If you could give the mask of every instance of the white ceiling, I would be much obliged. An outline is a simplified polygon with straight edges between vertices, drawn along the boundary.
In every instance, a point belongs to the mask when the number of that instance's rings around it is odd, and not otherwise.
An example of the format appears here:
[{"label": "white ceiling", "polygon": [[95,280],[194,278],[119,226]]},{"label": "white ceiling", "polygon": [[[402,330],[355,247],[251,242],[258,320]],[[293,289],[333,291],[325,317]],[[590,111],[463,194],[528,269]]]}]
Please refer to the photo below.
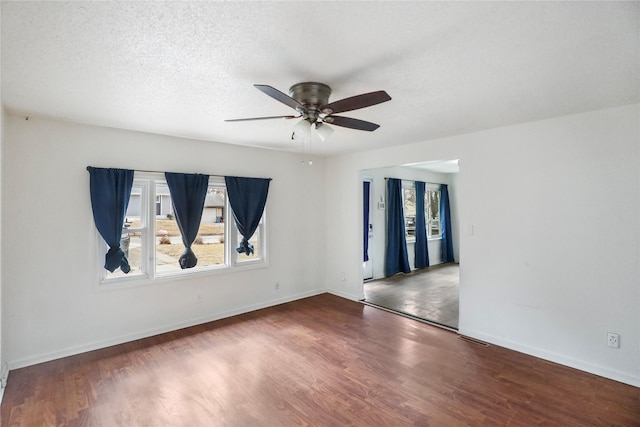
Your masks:
[{"label": "white ceiling", "polygon": [[2,102],[9,112],[162,134],[293,151],[304,150],[290,138],[294,121],[279,120],[227,123],[223,119],[291,114],[296,112],[253,88],[254,83],[270,85],[286,93],[292,84],[303,81],[320,81],[333,87],[332,101],[371,91],[386,90],[393,99],[389,102],[343,114],[382,125],[372,133],[337,127],[327,142],[312,139],[311,150],[316,154],[327,155],[402,144],[568,114],[640,102],[639,2],[300,2],[1,2],[1,52]]}]

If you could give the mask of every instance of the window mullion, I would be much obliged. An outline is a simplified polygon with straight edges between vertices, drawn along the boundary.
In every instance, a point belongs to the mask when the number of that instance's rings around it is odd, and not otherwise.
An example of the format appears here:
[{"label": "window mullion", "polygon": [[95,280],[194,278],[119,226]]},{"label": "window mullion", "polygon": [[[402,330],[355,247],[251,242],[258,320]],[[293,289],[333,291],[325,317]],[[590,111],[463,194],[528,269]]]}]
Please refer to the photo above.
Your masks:
[{"label": "window mullion", "polygon": [[226,201],[225,234],[225,264],[228,266],[236,266],[237,262],[237,253],[235,250],[237,239],[237,229],[229,201],[228,197],[226,197]]}]

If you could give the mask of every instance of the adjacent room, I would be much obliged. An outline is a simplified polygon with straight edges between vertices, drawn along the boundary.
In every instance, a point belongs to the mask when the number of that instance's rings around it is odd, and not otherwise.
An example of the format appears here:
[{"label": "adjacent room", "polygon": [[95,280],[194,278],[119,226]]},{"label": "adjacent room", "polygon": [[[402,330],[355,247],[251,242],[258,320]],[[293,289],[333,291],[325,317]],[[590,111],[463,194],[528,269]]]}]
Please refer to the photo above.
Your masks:
[{"label": "adjacent room", "polygon": [[474,425],[640,425],[640,2],[258,2],[0,1],[0,422],[3,426]]},{"label": "adjacent room", "polygon": [[[458,159],[452,159],[363,171],[363,222],[364,248],[363,259],[364,299],[367,303],[451,329],[457,330],[459,321],[459,211],[457,198],[459,165]],[[389,221],[396,221],[397,227],[389,227]]]}]

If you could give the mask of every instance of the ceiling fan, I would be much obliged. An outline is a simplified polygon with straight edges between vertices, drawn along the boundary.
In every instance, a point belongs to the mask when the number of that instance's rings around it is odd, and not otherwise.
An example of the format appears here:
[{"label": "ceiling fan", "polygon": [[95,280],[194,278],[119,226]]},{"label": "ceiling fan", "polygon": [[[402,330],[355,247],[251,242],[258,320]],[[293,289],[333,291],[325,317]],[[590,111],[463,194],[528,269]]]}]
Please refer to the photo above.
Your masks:
[{"label": "ceiling fan", "polygon": [[294,127],[293,140],[296,136],[296,132],[309,132],[312,125],[315,125],[322,140],[326,138],[332,131],[323,124],[329,124],[364,131],[375,131],[380,125],[366,121],[342,116],[335,116],[335,114],[367,107],[391,100],[390,96],[384,91],[377,91],[363,94],[328,103],[332,88],[325,84],[316,82],[302,82],[291,86],[288,95],[268,85],[255,84],[254,86],[267,95],[296,110],[298,115],[273,116],[235,119],[227,119],[226,122],[275,119],[281,118],[288,119],[302,118],[302,120]]}]

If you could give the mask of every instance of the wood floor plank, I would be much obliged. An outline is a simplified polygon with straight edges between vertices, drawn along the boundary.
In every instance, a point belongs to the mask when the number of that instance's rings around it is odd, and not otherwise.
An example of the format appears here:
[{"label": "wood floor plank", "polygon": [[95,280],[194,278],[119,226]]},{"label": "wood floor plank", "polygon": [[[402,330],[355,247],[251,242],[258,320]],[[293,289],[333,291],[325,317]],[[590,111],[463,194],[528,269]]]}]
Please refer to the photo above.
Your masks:
[{"label": "wood floor plank", "polygon": [[1,426],[391,426],[419,425],[448,426],[470,425],[513,426],[640,426],[640,389],[494,346],[482,347],[447,331],[368,306],[326,294],[125,344],[11,371],[0,412]]}]

